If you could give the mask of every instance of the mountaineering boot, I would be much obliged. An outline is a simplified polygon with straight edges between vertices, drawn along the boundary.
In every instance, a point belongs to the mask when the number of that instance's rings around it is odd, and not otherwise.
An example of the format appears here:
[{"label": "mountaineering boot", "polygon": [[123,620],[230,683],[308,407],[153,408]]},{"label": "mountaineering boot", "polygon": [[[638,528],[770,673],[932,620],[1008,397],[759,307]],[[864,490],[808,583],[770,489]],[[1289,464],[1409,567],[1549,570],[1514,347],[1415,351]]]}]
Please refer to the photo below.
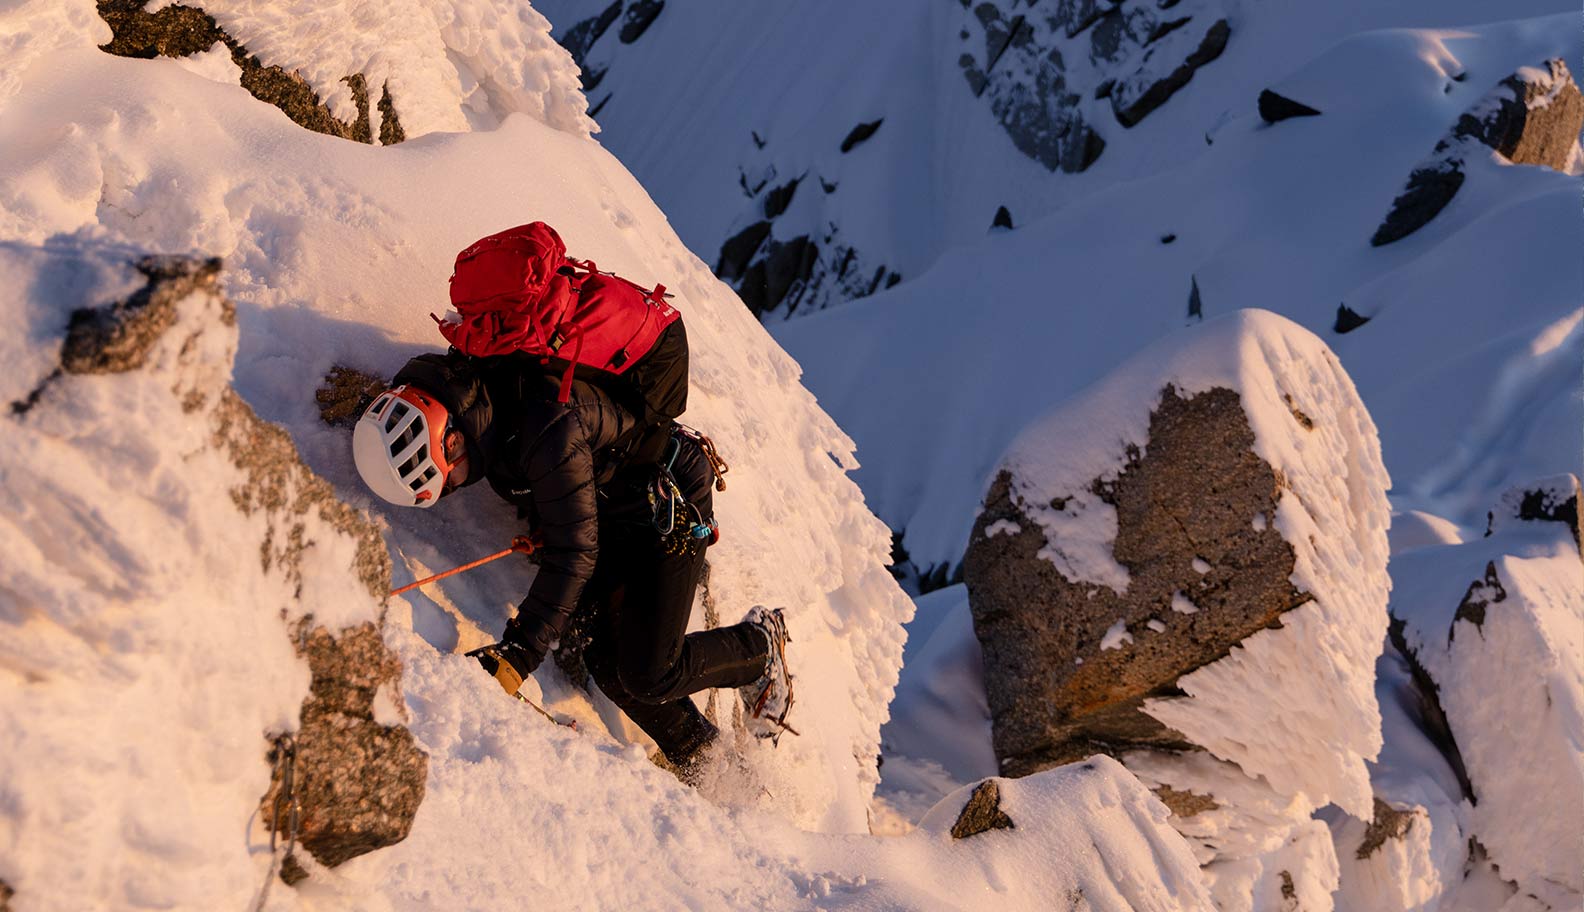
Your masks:
[{"label": "mountaineering boot", "polygon": [[537,664],[529,650],[513,642],[503,641],[473,650],[466,654],[477,659],[486,672],[496,679],[508,695],[516,695],[522,683],[531,673],[531,669]]},{"label": "mountaineering boot", "polygon": [[785,646],[789,639],[782,609],[769,609],[756,605],[747,614],[743,622],[758,628],[765,636],[769,647],[765,671],[755,682],[739,688],[739,696],[744,704],[747,730],[759,738],[778,738],[782,731],[799,733],[784,721],[793,704],[793,679],[787,668]]}]

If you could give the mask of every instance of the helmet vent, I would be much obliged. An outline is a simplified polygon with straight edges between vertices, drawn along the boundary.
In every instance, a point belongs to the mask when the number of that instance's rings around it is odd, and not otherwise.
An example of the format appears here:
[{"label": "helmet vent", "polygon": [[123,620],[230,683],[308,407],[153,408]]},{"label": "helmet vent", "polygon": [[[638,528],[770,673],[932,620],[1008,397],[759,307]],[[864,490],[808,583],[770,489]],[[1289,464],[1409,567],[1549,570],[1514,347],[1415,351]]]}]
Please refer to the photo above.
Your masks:
[{"label": "helmet vent", "polygon": [[[417,420],[409,425],[395,438],[391,441],[389,449],[391,456],[395,456],[417,439],[424,429],[424,422]],[[409,469],[404,467],[401,471],[404,475]],[[428,446],[425,445],[425,452]]]},{"label": "helmet vent", "polygon": [[385,433],[390,433],[399,421],[408,411],[410,408],[399,400],[395,400],[385,422],[384,429]]},{"label": "helmet vent", "polygon": [[421,490],[438,474],[438,470],[432,465],[429,465],[420,476],[409,483],[410,488],[416,492]]},{"label": "helmet vent", "polygon": [[398,473],[404,478],[417,470],[428,461],[428,444],[426,443],[418,448],[411,457],[404,462],[398,469]]}]

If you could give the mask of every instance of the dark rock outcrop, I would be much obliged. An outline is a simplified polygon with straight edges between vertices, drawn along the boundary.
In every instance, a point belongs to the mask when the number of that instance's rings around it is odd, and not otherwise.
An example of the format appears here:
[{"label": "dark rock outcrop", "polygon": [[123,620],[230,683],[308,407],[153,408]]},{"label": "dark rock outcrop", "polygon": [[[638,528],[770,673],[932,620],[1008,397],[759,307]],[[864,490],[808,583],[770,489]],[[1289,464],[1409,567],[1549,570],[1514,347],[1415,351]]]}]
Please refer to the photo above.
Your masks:
[{"label": "dark rock outcrop", "polygon": [[1221,19],[1211,24],[1204,32],[1195,47],[1173,68],[1162,74],[1151,68],[1152,58],[1156,53],[1154,48],[1147,52],[1143,64],[1133,76],[1120,81],[1110,96],[1114,113],[1119,123],[1126,127],[1135,126],[1190,81],[1195,71],[1219,57],[1224,51],[1231,33],[1227,20]]},{"label": "dark rock outcrop", "polygon": [[1281,95],[1269,89],[1264,89],[1258,97],[1257,106],[1260,117],[1268,124],[1273,124],[1293,118],[1319,116],[1322,112],[1307,105]]},{"label": "dark rock outcrop", "polygon": [[[1125,595],[1101,585],[1071,581],[1041,555],[1047,537],[1013,497],[1010,477],[1004,470],[991,487],[965,557],[965,573],[976,632],[983,649],[995,751],[1007,775],[1023,775],[1100,752],[1119,757],[1130,748],[1187,749],[1193,745],[1139,709],[1146,698],[1174,695],[1179,677],[1222,658],[1239,642],[1264,628],[1281,626],[1281,615],[1311,600],[1292,585],[1295,554],[1273,525],[1255,518],[1273,516],[1285,483],[1272,467],[1253,452],[1254,436],[1237,392],[1220,387],[1186,398],[1168,386],[1150,419],[1148,452],[1132,451],[1115,482],[1095,481],[1091,492],[1116,510],[1117,526],[1113,555],[1131,576]],[[1117,644],[1118,623],[1129,632],[1157,631]],[[1013,523],[1015,531],[987,537],[986,530],[997,523]],[[1192,613],[1182,611],[1182,599],[1191,599]]]},{"label": "dark rock outcrop", "polygon": [[1356,857],[1360,860],[1367,859],[1381,848],[1388,840],[1404,838],[1411,829],[1418,815],[1413,809],[1398,810],[1377,796],[1374,800],[1374,815],[1366,830],[1364,839],[1356,851]]},{"label": "dark rock outcrop", "polygon": [[[773,221],[763,218],[747,225],[724,243],[715,267],[716,275],[735,288],[749,310],[759,317],[783,307],[788,316],[810,301],[816,310],[836,298],[848,300],[866,296],[900,282],[900,275],[879,265],[871,274],[855,249],[827,237],[822,242],[806,234],[783,241],[772,236]],[[789,203],[796,181],[775,189],[769,196],[782,192],[785,200],[767,199],[763,205],[766,213]]]},{"label": "dark rock outcrop", "polygon": [[[1103,152],[1107,141],[1091,119],[1089,99],[1110,98],[1115,117],[1124,126],[1132,126],[1181,88],[1198,68],[1221,54],[1230,30],[1216,0],[1189,0],[1181,6],[1142,0],[1064,0],[1050,7],[1028,8],[1007,0],[976,3],[961,36],[970,46],[959,55],[959,67],[976,95],[987,98],[992,111],[1018,149],[1053,171],[1077,172],[1087,169]],[[1089,66],[1069,66],[1068,61],[1087,57]],[[977,46],[975,29],[982,39],[982,50]]]},{"label": "dark rock outcrop", "polygon": [[842,141],[840,145],[840,151],[845,154],[874,135],[883,123],[883,118],[874,121],[861,123],[853,127]]},{"label": "dark rock outcrop", "polygon": [[374,398],[388,386],[387,381],[381,378],[353,368],[334,365],[315,394],[322,421],[332,426],[351,429]]},{"label": "dark rock outcrop", "polygon": [[105,307],[79,308],[71,314],[61,356],[61,366],[67,373],[84,374],[122,373],[142,367],[153,344],[176,323],[176,305],[195,291],[216,289],[221,265],[220,259],[195,260],[183,257],[145,257],[135,266],[147,279],[147,284],[128,298]]},{"label": "dark rock outcrop", "polygon": [[1579,505],[1580,483],[1578,478],[1571,474],[1563,474],[1542,479],[1532,484],[1511,488],[1500,495],[1496,504],[1487,514],[1487,537],[1515,522],[1561,522],[1568,527],[1577,543],[1580,539]]},{"label": "dark rock outcrop", "polygon": [[976,787],[950,830],[953,839],[964,839],[996,829],[1006,829],[1015,828],[1015,823],[1000,807],[999,789],[995,778],[984,780]]},{"label": "dark rock outcrop", "polygon": [[1343,303],[1338,305],[1333,327],[1333,331],[1339,334],[1346,334],[1368,323],[1370,318],[1359,314]]},{"label": "dark rock outcrop", "polygon": [[[428,759],[405,726],[381,724],[374,719],[374,700],[382,686],[397,701],[402,665],[386,647],[378,626],[368,623],[333,635],[321,626],[301,635],[298,651],[307,658],[312,674],[311,693],[302,708],[296,746],[294,793],[301,810],[297,843],[320,863],[330,868],[356,856],[402,841],[407,835],[424,795]],[[262,804],[266,818],[284,781],[276,778]],[[292,884],[306,875],[301,865],[284,865],[282,877]]]},{"label": "dark rock outcrop", "polygon": [[632,44],[640,38],[660,15],[665,5],[665,0],[634,0],[627,7],[623,23],[618,33],[618,38],[621,43]]},{"label": "dark rock outcrop", "polygon": [[176,3],[153,12],[144,9],[145,0],[97,0],[98,13],[112,29],[113,39],[100,48],[110,54],[135,58],[182,57],[210,50],[217,42],[226,46],[234,63],[241,69],[241,84],[256,98],[278,108],[297,124],[309,130],[361,142],[389,145],[406,139],[388,84],[382,87],[376,107],[382,118],[377,136],[371,126],[369,90],[363,74],[350,74],[343,80],[352,92],[358,115],[349,123],[336,118],[307,83],[293,71],[264,63],[218,25],[213,17],[199,8]]},{"label": "dark rock outcrop", "polygon": [[1013,220],[1009,211],[1006,206],[999,206],[993,219],[992,228],[1010,230],[1014,228]]},{"label": "dark rock outcrop", "polygon": [[1439,141],[1429,157],[1410,173],[1405,190],[1393,201],[1390,211],[1371,239],[1372,246],[1381,246],[1402,239],[1427,224],[1450,203],[1464,183],[1466,158],[1479,145],[1495,151],[1513,163],[1564,169],[1584,122],[1584,98],[1564,61],[1555,58],[1536,68],[1525,68],[1503,79],[1493,90],[1461,116],[1445,138]]}]

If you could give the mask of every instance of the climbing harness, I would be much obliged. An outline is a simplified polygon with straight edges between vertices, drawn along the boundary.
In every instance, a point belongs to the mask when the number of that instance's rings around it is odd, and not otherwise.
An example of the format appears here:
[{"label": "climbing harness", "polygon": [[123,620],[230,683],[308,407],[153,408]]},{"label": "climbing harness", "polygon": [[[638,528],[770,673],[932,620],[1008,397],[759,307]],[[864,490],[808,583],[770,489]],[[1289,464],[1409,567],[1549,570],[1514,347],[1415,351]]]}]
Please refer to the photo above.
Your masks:
[{"label": "climbing harness", "polygon": [[509,548],[474,561],[419,580],[391,591],[391,595],[398,595],[420,587],[429,583],[452,576],[515,553],[532,554],[538,546],[529,536],[515,536]]},{"label": "climbing harness", "polygon": [[[271,806],[270,839],[271,863],[253,912],[261,912],[267,901],[272,884],[285,858],[291,857],[298,839],[301,814],[300,800],[296,793],[296,776],[295,772],[296,750],[294,737],[288,733],[277,736],[272,753],[274,757],[271,780],[281,782]],[[284,853],[278,850],[278,836],[280,832],[283,806],[286,814],[288,839]]]},{"label": "climbing harness", "polygon": [[652,512],[652,522],[661,539],[661,549],[670,556],[695,555],[719,540],[719,527],[713,516],[705,517],[699,509],[685,498],[673,474],[673,467],[684,439],[695,442],[710,464],[713,482],[717,491],[725,491],[724,473],[730,469],[719,456],[709,438],[693,429],[677,424],[668,443],[665,455],[647,489],[647,496]]}]

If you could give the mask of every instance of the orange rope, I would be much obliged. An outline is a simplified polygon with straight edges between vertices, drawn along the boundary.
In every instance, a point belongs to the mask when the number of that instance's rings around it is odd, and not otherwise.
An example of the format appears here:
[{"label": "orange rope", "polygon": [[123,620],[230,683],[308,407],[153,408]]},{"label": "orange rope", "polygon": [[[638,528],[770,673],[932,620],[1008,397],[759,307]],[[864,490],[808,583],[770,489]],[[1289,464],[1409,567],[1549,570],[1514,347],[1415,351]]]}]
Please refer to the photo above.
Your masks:
[{"label": "orange rope", "polygon": [[394,596],[413,590],[427,584],[452,576],[515,553],[530,554],[537,548],[528,536],[516,536],[510,547],[502,551],[392,590],[390,594]]}]

